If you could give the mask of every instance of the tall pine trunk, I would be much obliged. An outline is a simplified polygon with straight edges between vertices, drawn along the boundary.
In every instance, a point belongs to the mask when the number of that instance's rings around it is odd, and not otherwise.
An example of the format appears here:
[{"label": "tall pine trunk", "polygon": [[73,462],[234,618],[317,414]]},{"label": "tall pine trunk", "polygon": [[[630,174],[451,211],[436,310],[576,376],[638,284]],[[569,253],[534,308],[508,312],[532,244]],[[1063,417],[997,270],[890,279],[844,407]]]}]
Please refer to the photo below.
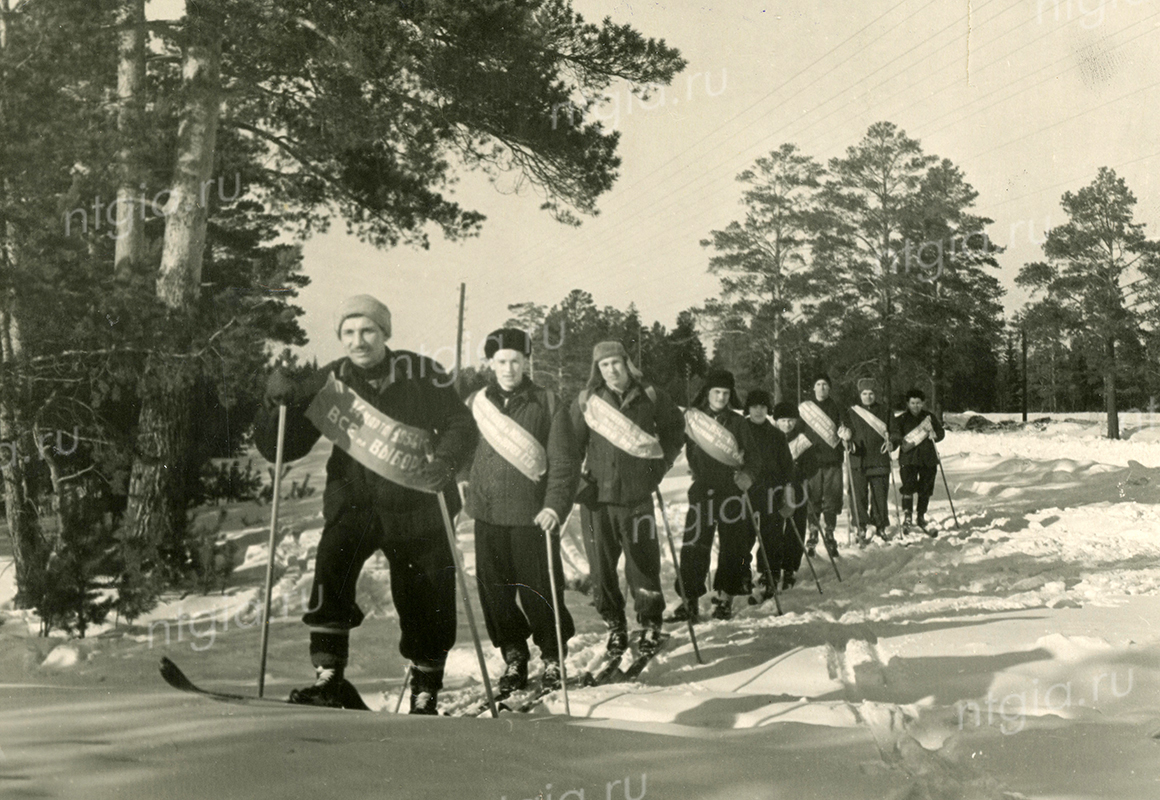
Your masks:
[{"label": "tall pine trunk", "polygon": [[120,28],[118,54],[118,106],[117,125],[120,142],[118,154],[118,184],[116,206],[115,274],[120,278],[127,278],[143,261],[145,252],[144,221],[145,207],[134,205],[138,196],[144,196],[140,189],[144,182],[144,171],[141,167],[140,148],[137,144],[144,133],[143,100],[145,68],[144,25],[145,19],[144,0],[121,0],[116,17]]},{"label": "tall pine trunk", "polygon": [[[220,76],[221,37],[219,21],[212,19],[208,3],[188,3],[187,38],[183,54],[182,77],[184,101],[178,133],[178,143],[171,196],[166,208],[166,223],[161,261],[156,289],[158,296],[172,312],[171,323],[177,330],[194,315],[199,292],[206,234],[208,191],[213,164],[221,95]],[[186,359],[162,356],[152,358],[144,380],[145,389],[138,426],[137,452],[130,480],[129,515],[135,536],[150,538],[166,550],[179,552],[184,532],[187,479],[185,471],[190,443],[190,377],[185,371]]]},{"label": "tall pine trunk", "polygon": [[1109,337],[1105,345],[1104,386],[1105,405],[1107,417],[1107,439],[1120,439],[1116,391],[1116,375],[1115,342],[1114,338]]}]

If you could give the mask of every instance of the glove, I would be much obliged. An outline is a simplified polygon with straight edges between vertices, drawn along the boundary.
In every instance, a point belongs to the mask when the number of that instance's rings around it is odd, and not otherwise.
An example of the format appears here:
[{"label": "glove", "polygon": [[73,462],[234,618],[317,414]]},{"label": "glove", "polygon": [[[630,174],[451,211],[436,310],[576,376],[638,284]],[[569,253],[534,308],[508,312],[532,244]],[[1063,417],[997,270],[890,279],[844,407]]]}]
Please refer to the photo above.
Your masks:
[{"label": "glove", "polygon": [[844,441],[849,442],[852,438],[852,432],[849,428],[845,426],[841,426],[838,430],[838,437]]},{"label": "glove", "polygon": [[733,479],[736,486],[743,492],[747,492],[752,486],[754,482],[751,476],[747,473],[743,471],[739,471],[734,474]]},{"label": "glove", "polygon": [[559,526],[559,519],[555,511],[550,508],[543,508],[534,519],[534,523],[540,527],[546,533],[551,533],[555,527]]},{"label": "glove", "polygon": [[455,477],[455,468],[446,461],[440,458],[435,459],[423,465],[418,472],[419,482],[430,490],[437,492],[443,489]]},{"label": "glove", "polygon": [[295,385],[281,367],[276,367],[267,379],[265,394],[266,401],[272,405],[288,405],[293,399],[295,392]]}]

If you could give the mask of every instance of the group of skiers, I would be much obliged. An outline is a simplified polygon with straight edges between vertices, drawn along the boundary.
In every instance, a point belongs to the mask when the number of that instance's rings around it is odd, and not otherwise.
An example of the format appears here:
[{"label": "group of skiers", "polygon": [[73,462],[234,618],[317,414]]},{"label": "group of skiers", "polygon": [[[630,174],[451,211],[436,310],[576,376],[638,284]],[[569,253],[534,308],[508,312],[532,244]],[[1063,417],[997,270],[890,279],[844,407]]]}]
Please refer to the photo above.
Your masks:
[{"label": "group of skiers", "polygon": [[[401,628],[399,651],[410,663],[410,713],[435,715],[445,662],[456,636],[455,558],[442,509],[453,515],[462,507],[455,475],[467,470],[465,510],[475,524],[476,576],[487,634],[506,664],[497,689],[506,694],[528,685],[529,635],[541,653],[541,690],[561,686],[561,657],[576,628],[564,604],[559,535],[575,503],[580,505],[580,520],[596,609],[608,627],[607,651],[618,656],[629,648],[626,602],[618,577],[621,558],[640,633],[636,648],[646,655],[660,647],[665,610],[654,497],[666,513],[658,487],[684,447],[691,476],[676,588],[680,603],[668,620],[698,621],[716,534],[719,546],[712,598],[714,619],[730,619],[736,596],[755,604],[793,585],[804,547],[812,555],[820,537],[831,558],[838,556],[835,529],[843,501],[843,468],[848,470],[859,544],[888,535],[887,494],[892,450],[899,448],[905,529],[911,525],[913,496],[918,494],[917,525],[924,529],[943,429],[917,389],[907,393],[907,409],[896,417],[877,399],[872,379],[859,380],[860,404],[843,410],[830,396],[830,377],[819,375],[806,403],[774,402],[766,390],[750,390],[742,404],[729,371],[711,370],[691,406],[683,412],[663,390],[648,384],[619,341],[601,342],[594,347],[589,381],[570,407],[530,378],[531,338],[520,329],[502,328],[488,335],[483,352],[491,368],[489,384],[462,401],[438,363],[413,352],[387,349],[392,319],[386,306],[367,294],[346,299],[336,314],[336,333],[347,355],[297,384],[278,368],[270,376],[255,436],[260,453],[272,461],[279,440],[278,407],[285,406],[284,459],[294,460],[307,454],[326,428],[315,401],[324,388],[342,387],[388,440],[379,450],[363,448],[359,424],[345,417],[327,466],[323,531],[319,543],[307,622],[316,682],[291,693],[291,702],[365,709],[344,671],[349,657],[349,632],[364,619],[354,593],[364,561],[381,548],[389,562],[391,593]],[[750,576],[754,543],[759,543],[757,587]]]}]

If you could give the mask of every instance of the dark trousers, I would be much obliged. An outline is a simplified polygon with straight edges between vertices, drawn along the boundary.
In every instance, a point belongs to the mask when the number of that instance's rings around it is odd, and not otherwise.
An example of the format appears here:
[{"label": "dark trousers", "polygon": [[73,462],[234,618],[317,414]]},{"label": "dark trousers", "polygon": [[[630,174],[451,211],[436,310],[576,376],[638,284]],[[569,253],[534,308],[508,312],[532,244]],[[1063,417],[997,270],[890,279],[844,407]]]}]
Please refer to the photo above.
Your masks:
[{"label": "dark trousers", "polygon": [[661,624],[665,605],[660,582],[660,550],[652,501],[651,497],[634,505],[597,504],[592,507],[581,505],[581,522],[593,583],[596,610],[608,624],[615,627],[626,624],[625,599],[620,589],[619,564],[622,552],[625,558],[625,573],[629,590],[633,597],[636,619],[641,625],[656,626]]},{"label": "dark trousers", "polygon": [[742,502],[743,496],[735,491],[731,495],[723,492],[710,495],[694,486],[689,491],[690,504],[686,519],[680,556],[681,578],[689,600],[694,600],[705,594],[714,536],[719,533],[719,549],[712,589],[732,595],[748,594],[752,589],[750,565],[754,534],[749,517],[749,504]]},{"label": "dark trousers", "polygon": [[811,528],[821,528],[823,520],[825,531],[833,531],[837,523],[837,517],[842,508],[843,464],[821,466],[807,478],[805,487],[808,498],[808,518]]},{"label": "dark trousers", "polygon": [[[764,503],[760,504],[755,500],[753,504],[759,518],[761,529],[762,548],[758,548],[758,567],[763,575],[766,571],[766,563],[763,553],[767,553],[774,573],[780,570],[796,572],[801,563],[803,552],[801,537],[806,536],[807,518],[807,508],[801,487],[797,487],[787,498],[780,491],[771,496],[767,490],[761,490],[761,497]],[[783,517],[780,511],[783,505],[793,510],[791,518]],[[755,488],[750,490],[750,497],[754,497]]]},{"label": "dark trousers", "polygon": [[[860,529],[874,524],[880,532],[889,525],[888,508],[888,491],[889,473],[883,468],[873,468],[866,470],[855,467],[852,471],[853,479],[853,495],[851,502],[857,510],[857,521]],[[867,514],[867,494],[869,494],[869,510]]]},{"label": "dark trousers", "polygon": [[[477,520],[475,524],[476,574],[486,628],[492,644],[499,648],[522,645],[530,635],[543,656],[555,659],[558,655],[550,576],[548,570],[545,535],[539,526],[500,526]],[[556,579],[555,605],[560,610],[561,632],[565,645],[574,634],[574,623],[563,601],[564,578],[558,540],[553,545],[553,569]]]},{"label": "dark trousers", "polygon": [[[379,515],[366,508],[347,508],[335,519],[325,524],[318,546],[309,610],[302,620],[315,629],[343,633],[359,625],[365,616],[355,601],[358,577],[365,562],[375,551],[381,549],[388,560],[392,600],[398,614],[401,633],[399,649],[403,656],[421,666],[441,667],[456,639],[456,579],[454,562],[443,527],[437,516],[429,514]],[[333,663],[333,654],[315,651],[318,645],[312,645],[312,659],[318,666]],[[338,661],[346,662],[343,652]]]},{"label": "dark trousers", "polygon": [[928,497],[934,493],[937,466],[903,465],[900,467],[901,479],[901,486],[900,491],[902,495],[911,495],[915,494]]}]

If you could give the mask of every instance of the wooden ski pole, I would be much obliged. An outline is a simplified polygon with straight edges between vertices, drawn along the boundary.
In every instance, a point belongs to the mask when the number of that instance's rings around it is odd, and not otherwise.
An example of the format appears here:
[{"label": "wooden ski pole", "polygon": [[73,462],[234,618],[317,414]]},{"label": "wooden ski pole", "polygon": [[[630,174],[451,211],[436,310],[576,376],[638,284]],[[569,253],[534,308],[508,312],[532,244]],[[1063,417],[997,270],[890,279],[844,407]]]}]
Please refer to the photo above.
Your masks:
[{"label": "wooden ski pole", "polygon": [[[689,599],[685,593],[680,567],[673,539],[668,521],[666,508],[659,487],[654,490],[658,501],[659,507],[669,546],[671,556],[676,574],[677,588],[681,595],[682,602],[689,608],[688,603]],[[687,626],[697,662],[701,665],[705,663],[700,653],[696,639],[691,610],[687,619]]]},{"label": "wooden ski pole", "polygon": [[[555,572],[555,563],[552,544],[553,536],[551,531],[545,531],[545,537],[547,556],[547,564],[552,595],[552,607],[554,615],[555,628],[563,694],[566,715],[571,716],[567,685],[567,676],[565,662],[565,652],[559,606],[562,596],[562,592],[558,593]],[[558,526],[562,536],[564,525],[567,521],[568,517]]]},{"label": "wooden ski pole", "polygon": [[276,451],[273,479],[271,518],[268,542],[268,561],[265,579],[262,633],[260,651],[260,669],[258,679],[258,697],[263,698],[268,650],[270,611],[271,607],[277,526],[280,501],[280,493],[287,414],[286,404],[280,404],[279,409]]},{"label": "wooden ski pole", "polygon": [[854,525],[859,529],[862,528],[858,513],[858,499],[855,497],[856,489],[855,489],[849,448],[847,447],[845,452],[844,463],[847,475],[849,490],[850,517]]},{"label": "wooden ski pole", "polygon": [[946,490],[956,530],[959,524],[953,503],[953,499],[951,493],[941,458],[937,448],[932,437],[931,443],[935,450],[937,464],[941,472],[944,484]]},{"label": "wooden ski pole", "polygon": [[772,563],[762,537],[760,520],[750,502],[747,493],[743,492],[741,496],[744,507],[748,509],[756,534],[760,556],[764,560],[767,584],[772,587],[777,615],[780,616],[784,613],[780,603],[778,585],[772,573]]}]

